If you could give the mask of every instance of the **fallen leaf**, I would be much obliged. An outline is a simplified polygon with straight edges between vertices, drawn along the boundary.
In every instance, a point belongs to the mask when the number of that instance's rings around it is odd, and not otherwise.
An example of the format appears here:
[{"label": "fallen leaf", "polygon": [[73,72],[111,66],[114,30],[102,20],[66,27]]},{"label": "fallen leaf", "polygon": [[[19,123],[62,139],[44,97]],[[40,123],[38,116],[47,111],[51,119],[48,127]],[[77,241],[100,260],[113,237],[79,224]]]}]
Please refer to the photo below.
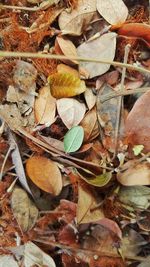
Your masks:
[{"label": "fallen leaf", "polygon": [[34,156],[30,158],[29,158],[26,163],[26,170],[29,177],[32,181],[34,183],[41,189],[45,191],[54,195],[59,195],[62,189],[62,179],[61,174],[58,167],[56,163],[45,157],[39,156]]},{"label": "fallen leaf", "polygon": [[145,152],[149,152],[150,150],[150,109],[148,108],[150,104],[150,91],[148,91],[138,98],[138,99],[135,103],[132,109],[127,117],[125,124],[125,135],[128,143],[132,145],[143,145],[144,147],[143,151]]},{"label": "fallen leaf", "polygon": [[117,176],[117,180],[123,185],[127,186],[142,185],[150,185],[150,163],[146,162],[139,163],[137,164],[133,164],[132,166],[132,160],[131,163],[131,168],[129,165],[130,161],[128,161],[126,165],[125,163],[123,166],[125,167],[127,165],[128,169],[123,172],[118,172]]},{"label": "fallen leaf", "polygon": [[80,126],[75,126],[69,130],[64,137],[64,149],[66,153],[70,153],[75,152],[81,147],[83,141],[84,135],[84,131],[82,127]]},{"label": "fallen leaf", "polygon": [[106,172],[106,173],[99,175],[95,177],[90,178],[86,178],[82,176],[81,178],[87,183],[94,186],[98,187],[102,187],[108,184],[112,177],[112,173],[110,172]]},{"label": "fallen leaf", "polygon": [[102,1],[97,0],[97,9],[100,14],[106,21],[112,25],[121,25],[126,21],[128,14],[128,9],[124,3],[123,0],[113,1],[115,0],[100,0]]},{"label": "fallen leaf", "polygon": [[78,190],[78,196],[77,213],[77,220],[78,224],[84,223],[88,223],[95,222],[103,218],[104,218],[104,216],[103,211],[99,208],[95,208],[97,207],[97,203],[95,198],[92,194],[91,192],[87,187],[79,185]]},{"label": "fallen leaf", "polygon": [[13,267],[19,267],[18,263],[17,263],[12,255],[1,255],[0,258],[0,267],[8,267],[6,266]]},{"label": "fallen leaf", "polygon": [[77,36],[82,34],[83,30],[87,27],[92,19],[96,11],[96,0],[78,0],[77,8],[72,10],[70,13],[66,10],[61,13],[58,20],[59,24],[59,26],[63,34],[77,35]]},{"label": "fallen leaf", "polygon": [[25,244],[24,257],[24,263],[25,267],[30,267],[35,265],[40,266],[56,267],[55,263],[51,256],[50,256],[44,252],[37,246],[32,242],[29,242]]},{"label": "fallen leaf", "polygon": [[90,110],[95,106],[96,102],[96,95],[93,94],[92,89],[89,88],[88,87],[84,93],[85,100],[89,110]]},{"label": "fallen leaf", "polygon": [[[118,31],[118,34],[121,35],[129,36],[134,37],[141,38],[145,40],[147,43],[149,47],[150,45],[150,26],[149,24],[139,23],[128,23],[123,25],[122,25]],[[117,3],[118,5],[118,2]]]},{"label": "fallen leaf", "polygon": [[136,206],[137,208],[146,209],[149,207],[150,193],[150,188],[149,188],[145,186],[134,186],[128,187],[122,186],[120,189],[118,194],[120,201],[128,205],[133,205],[134,207]]},{"label": "fallen leaf", "polygon": [[[112,32],[111,33],[107,33],[91,41],[82,43],[79,47],[78,45],[77,52],[78,56],[86,58],[94,58],[98,60],[114,61],[113,60],[115,56],[116,46],[116,33]],[[105,73],[109,70],[111,64],[104,64],[93,62],[80,62],[80,68],[84,68],[89,74],[89,78],[92,78],[101,75]]]},{"label": "fallen leaf", "polygon": [[49,126],[55,121],[56,103],[56,99],[53,97],[51,95],[49,86],[44,86],[39,90],[39,94],[35,101],[34,110],[36,122],[39,124],[45,124]]},{"label": "fallen leaf", "polygon": [[77,53],[76,48],[73,43],[73,42],[68,39],[67,39],[64,37],[57,37],[55,43],[55,50],[56,54],[60,54],[65,55],[68,59],[68,60],[61,60],[65,63],[69,65],[72,64],[70,65],[74,64],[78,64],[78,61],[74,60],[70,60],[69,61],[69,57],[77,57]]},{"label": "fallen leaf", "polygon": [[149,267],[150,259],[150,257],[148,256],[145,261],[140,263],[137,267]]},{"label": "fallen leaf", "polygon": [[51,74],[48,78],[48,81],[50,85],[50,88],[52,96],[58,99],[61,98],[71,97],[74,96],[78,95],[82,93],[86,90],[85,82],[80,80],[80,79],[72,74],[68,73],[57,73],[52,75]]},{"label": "fallen leaf", "polygon": [[59,64],[58,63],[57,68],[58,73],[66,73],[66,72],[71,74],[79,78],[79,74],[77,70],[67,65],[63,64]]},{"label": "fallen leaf", "polygon": [[99,135],[99,130],[97,118],[96,109],[94,108],[88,112],[83,119],[80,124],[83,127],[84,131],[84,142],[90,142],[94,139]]},{"label": "fallen leaf", "polygon": [[122,239],[122,233],[117,223],[114,221],[107,218],[102,218],[104,219],[100,219],[97,223],[103,226],[107,229],[112,232],[120,239]]},{"label": "fallen leaf", "polygon": [[52,146],[60,151],[64,152],[64,147],[63,142],[57,139],[53,138],[52,139],[49,135],[48,137],[40,135],[40,139],[41,139],[45,142],[51,146]]},{"label": "fallen leaf", "polygon": [[11,205],[14,216],[16,219],[23,232],[25,232],[31,229],[34,225],[38,217],[38,210],[32,201],[28,196],[28,195],[22,188],[16,187],[15,187],[12,194],[11,201]]},{"label": "fallen leaf", "polygon": [[66,126],[69,129],[73,127],[78,125],[81,121],[83,118],[85,114],[86,110],[85,104],[81,103],[75,99],[71,98],[65,98],[57,100],[57,107],[58,113],[63,122]]},{"label": "fallen leaf", "polygon": [[138,156],[140,153],[141,155],[141,153],[144,148],[144,146],[142,145],[137,145],[133,147],[133,151],[135,156]]}]

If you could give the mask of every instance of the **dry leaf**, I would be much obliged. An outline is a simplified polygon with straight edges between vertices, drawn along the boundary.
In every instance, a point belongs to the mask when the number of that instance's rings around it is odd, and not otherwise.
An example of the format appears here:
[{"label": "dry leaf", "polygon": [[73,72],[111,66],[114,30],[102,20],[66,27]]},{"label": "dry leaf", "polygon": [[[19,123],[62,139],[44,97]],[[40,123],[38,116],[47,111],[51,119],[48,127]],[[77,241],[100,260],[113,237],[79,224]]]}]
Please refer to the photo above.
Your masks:
[{"label": "dry leaf", "polygon": [[84,142],[89,142],[96,138],[99,134],[99,130],[97,118],[96,109],[94,108],[88,112],[85,116],[83,120],[82,120],[80,124],[84,129]]},{"label": "dry leaf", "polygon": [[125,123],[125,135],[128,143],[134,146],[135,145],[144,145],[144,152],[149,152],[150,150],[150,109],[148,108],[150,104],[150,91],[149,91],[145,93],[137,100],[129,114]]},{"label": "dry leaf", "polygon": [[[96,58],[94,59],[100,60],[113,61],[114,57],[115,57],[116,45],[116,33],[112,32],[111,33],[107,33],[91,41],[81,44],[77,49],[78,56],[86,58]],[[103,74],[109,70],[111,64],[104,64],[92,62],[80,62],[80,68],[84,68],[89,74],[89,78],[92,78]]]},{"label": "dry leaf", "polygon": [[17,260],[16,262],[14,258],[12,255],[1,255],[0,258],[0,267],[8,267],[6,266],[13,267],[19,267],[18,262],[17,264]]},{"label": "dry leaf", "polygon": [[85,92],[84,91],[84,95],[86,102],[87,105],[89,110],[90,110],[95,106],[96,102],[96,95],[93,94],[92,89],[87,88]]},{"label": "dry leaf", "polygon": [[58,63],[57,68],[58,73],[66,73],[66,72],[71,74],[79,78],[79,74],[77,70],[67,65],[63,64],[59,64]]},{"label": "dry leaf", "polygon": [[126,21],[128,14],[128,10],[126,6],[123,1],[124,0],[116,0],[118,1],[110,0],[97,0],[97,9],[101,16],[108,22],[112,25],[121,25]]},{"label": "dry leaf", "polygon": [[77,57],[77,53],[76,48],[73,43],[73,42],[65,38],[61,37],[57,37],[55,43],[55,50],[56,54],[61,54],[66,56],[67,58],[68,56],[68,60],[61,60],[65,63],[70,65],[71,64],[78,64],[78,61],[74,60],[69,60],[69,57]]},{"label": "dry leaf", "polygon": [[24,265],[25,267],[38,266],[56,267],[55,263],[51,256],[50,256],[44,252],[37,246],[33,243],[31,242],[29,242],[25,244],[24,259]]},{"label": "dry leaf", "polygon": [[59,26],[63,34],[80,35],[83,31],[88,25],[92,19],[96,11],[96,0],[78,0],[78,4],[76,9],[73,9],[70,13],[66,10],[61,13],[59,17]]},{"label": "dry leaf", "polygon": [[58,113],[63,122],[66,126],[69,129],[73,127],[73,126],[77,126],[81,121],[83,118],[85,114],[86,110],[85,104],[81,103],[75,99],[71,98],[65,98],[57,100],[57,107]]},{"label": "dry leaf", "polygon": [[34,225],[38,217],[38,210],[34,204],[28,196],[28,194],[22,189],[18,187],[15,187],[12,194],[11,201],[11,205],[13,212],[14,216],[16,219],[23,232],[25,232],[31,229]]},{"label": "dry leaf", "polygon": [[[127,162],[129,168],[123,172],[119,172],[117,175],[117,178],[119,182],[123,185],[127,186],[142,185],[150,185],[150,163],[146,162],[132,165],[133,161],[131,161],[131,167],[129,167],[129,163],[130,161]],[[127,164],[122,165],[125,167],[126,165]]]},{"label": "dry leaf", "polygon": [[95,198],[87,187],[79,185],[78,190],[78,196],[77,213],[77,220],[79,224],[82,223],[88,223],[95,222],[105,217],[104,216],[102,209],[101,211],[100,208],[96,208],[97,204],[96,200]]},{"label": "dry leaf", "polygon": [[56,104],[56,99],[51,96],[50,90],[49,86],[45,86],[40,89],[39,94],[35,101],[35,107],[34,105],[35,110],[35,114],[36,122],[39,124],[45,124],[50,126],[55,120]]},{"label": "dry leaf", "polygon": [[26,170],[28,175],[33,182],[34,183],[41,189],[45,191],[54,195],[58,195],[61,192],[62,188],[62,179],[61,174],[58,167],[56,163],[45,157],[39,156],[34,156],[27,160],[26,165]]},{"label": "dry leaf", "polygon": [[78,95],[82,93],[86,90],[86,86],[84,81],[82,81],[78,78],[72,74],[68,73],[58,73],[51,75],[48,77],[48,81],[50,85],[50,88],[52,96],[58,99],[61,98],[71,97],[74,96]]}]

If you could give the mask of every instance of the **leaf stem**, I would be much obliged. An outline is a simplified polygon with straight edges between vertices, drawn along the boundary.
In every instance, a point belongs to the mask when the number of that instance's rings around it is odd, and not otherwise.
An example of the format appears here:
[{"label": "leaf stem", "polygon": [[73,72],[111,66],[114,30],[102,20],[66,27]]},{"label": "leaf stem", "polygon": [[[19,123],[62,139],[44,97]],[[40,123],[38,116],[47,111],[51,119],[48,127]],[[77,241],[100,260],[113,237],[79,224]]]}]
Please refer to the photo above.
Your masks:
[{"label": "leaf stem", "polygon": [[11,57],[18,58],[16,57],[30,58],[37,58],[62,60],[67,59],[79,61],[84,62],[92,62],[104,64],[109,64],[115,66],[127,68],[132,70],[141,72],[150,74],[150,70],[141,67],[130,65],[132,64],[128,64],[115,61],[103,60],[98,59],[94,58],[75,57],[71,56],[72,57],[67,57],[63,55],[49,54],[44,54],[40,52],[39,53],[23,52],[5,51],[0,51],[0,57]]}]

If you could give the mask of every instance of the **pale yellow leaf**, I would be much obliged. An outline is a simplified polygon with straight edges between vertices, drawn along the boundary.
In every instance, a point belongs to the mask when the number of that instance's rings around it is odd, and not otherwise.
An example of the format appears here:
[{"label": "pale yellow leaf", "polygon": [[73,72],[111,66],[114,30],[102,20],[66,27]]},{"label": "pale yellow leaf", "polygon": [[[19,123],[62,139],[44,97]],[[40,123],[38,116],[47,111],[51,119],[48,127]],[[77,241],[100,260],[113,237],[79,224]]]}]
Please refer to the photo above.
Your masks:
[{"label": "pale yellow leaf", "polygon": [[90,111],[95,105],[96,103],[96,95],[93,94],[92,89],[87,88],[85,92],[84,91],[84,95],[86,102],[86,103]]},{"label": "pale yellow leaf", "polygon": [[[116,33],[112,32],[104,34],[96,39],[93,40],[88,42],[85,42],[82,44],[77,48],[77,52],[78,56],[86,58],[94,58],[98,60],[113,61],[114,57],[115,57],[116,47]],[[92,78],[101,75],[105,73],[109,70],[111,64],[105,64],[93,62],[80,62],[80,68],[84,68],[89,74],[89,78]]]},{"label": "pale yellow leaf", "polygon": [[123,24],[126,20],[128,15],[128,9],[124,3],[123,0],[97,0],[97,9],[100,14],[106,21],[112,25],[119,25]]},{"label": "pale yellow leaf", "polygon": [[35,101],[34,109],[36,122],[39,124],[46,124],[50,125],[55,121],[56,103],[56,99],[51,95],[50,88],[49,86],[45,86],[40,89],[39,94]]},{"label": "pale yellow leaf", "polygon": [[38,187],[45,191],[54,195],[58,195],[61,192],[62,188],[62,179],[61,174],[57,165],[55,162],[45,157],[39,156],[34,156],[30,158],[29,158],[26,163],[26,170],[29,177]]},{"label": "pale yellow leaf", "polygon": [[81,121],[83,118],[85,114],[86,110],[85,104],[81,103],[75,99],[71,98],[65,98],[57,100],[57,107],[58,113],[61,118],[63,122],[69,130],[71,128],[74,126],[77,126]]},{"label": "pale yellow leaf", "polygon": [[[67,64],[67,63],[70,64],[78,64],[78,61],[74,60],[69,60],[69,57],[77,57],[77,53],[76,48],[72,41],[71,41],[68,39],[61,37],[57,37],[55,43],[55,49],[56,53],[66,55],[64,56],[68,57],[68,60],[63,60],[63,62]],[[58,51],[57,49],[58,46]],[[62,53],[59,53],[60,52]]]}]

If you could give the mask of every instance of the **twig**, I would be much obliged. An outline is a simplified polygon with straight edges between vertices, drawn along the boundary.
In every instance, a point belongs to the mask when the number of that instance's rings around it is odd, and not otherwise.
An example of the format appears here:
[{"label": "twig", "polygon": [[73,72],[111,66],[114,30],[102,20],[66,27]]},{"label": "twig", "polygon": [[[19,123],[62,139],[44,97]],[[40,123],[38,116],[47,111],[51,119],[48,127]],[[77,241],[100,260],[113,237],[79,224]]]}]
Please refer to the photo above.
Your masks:
[{"label": "twig", "polygon": [[37,7],[32,7],[20,6],[16,6],[4,5],[0,5],[0,9],[4,9],[17,10],[32,11],[36,11],[40,10],[40,7],[36,6]]},{"label": "twig", "polygon": [[68,57],[63,55],[49,54],[38,53],[24,52],[3,51],[0,51],[0,57],[11,57],[18,58],[16,57],[30,58],[53,59],[60,60],[64,60],[68,59],[73,60],[84,62],[92,62],[104,64],[109,64],[115,66],[122,67],[122,68],[124,67],[132,70],[141,72],[150,74],[150,70],[141,67],[130,65],[132,64],[121,63],[121,62],[105,60],[101,60],[96,58],[92,58],[76,57],[72,56]]},{"label": "twig", "polygon": [[2,180],[4,168],[5,168],[5,165],[9,156],[10,152],[12,151],[13,147],[12,148],[11,144],[6,154],[1,168],[0,173],[0,182]]},{"label": "twig", "polygon": [[142,87],[140,88],[127,90],[123,90],[115,91],[112,93],[107,94],[103,96],[101,96],[101,103],[103,103],[113,98],[121,96],[125,96],[139,93],[143,93],[149,91],[150,89],[150,87]]},{"label": "twig", "polygon": [[[121,115],[123,108],[123,96],[119,96],[118,102],[117,113],[116,123],[115,132],[115,146],[114,157],[115,157],[117,153],[118,143],[118,138],[120,126],[121,120]],[[128,43],[125,48],[124,61],[125,65],[127,63],[128,59],[128,57],[130,49],[131,46]],[[121,81],[121,91],[125,90],[124,89],[124,84],[126,72],[126,67],[123,67]]]}]

